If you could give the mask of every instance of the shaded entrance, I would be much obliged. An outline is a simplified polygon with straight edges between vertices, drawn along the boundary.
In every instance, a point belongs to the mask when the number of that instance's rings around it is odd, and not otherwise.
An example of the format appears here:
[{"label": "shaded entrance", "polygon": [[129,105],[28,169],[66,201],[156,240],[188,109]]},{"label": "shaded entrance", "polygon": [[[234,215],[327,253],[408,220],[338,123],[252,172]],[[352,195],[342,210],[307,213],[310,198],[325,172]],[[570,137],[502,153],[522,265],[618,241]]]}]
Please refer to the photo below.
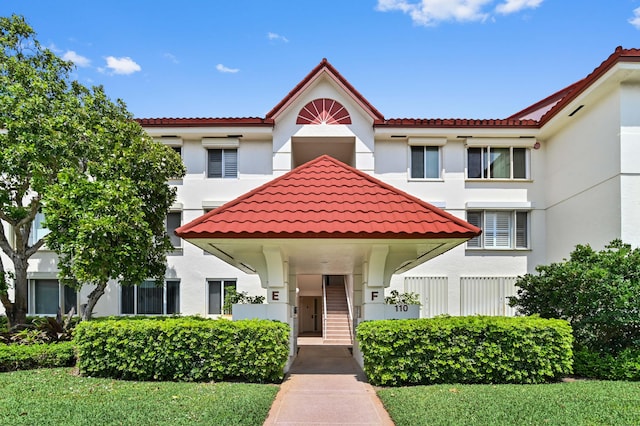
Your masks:
[{"label": "shaded entrance", "polygon": [[[300,327],[327,335],[337,344],[352,344],[353,320],[372,320],[389,318],[389,311],[384,303],[384,289],[389,286],[392,275],[405,272],[480,234],[480,229],[440,209],[324,154],[177,229],[176,234],[231,265],[249,274],[257,274],[267,293],[267,305],[241,305],[245,313],[237,315],[234,307],[234,319],[249,318],[263,318],[285,322],[291,326],[290,362],[296,357],[296,341]],[[303,282],[306,276],[325,277],[321,303],[300,297],[318,297],[320,294],[302,294]],[[303,313],[314,316],[299,322],[301,302],[305,303]],[[329,312],[343,319],[329,324]],[[321,325],[317,322],[320,308],[326,314]],[[355,345],[354,356],[359,353]]]},{"label": "shaded entrance", "polygon": [[309,339],[298,340],[299,344],[308,344],[341,345],[352,346],[354,337],[353,293],[352,288],[349,288],[347,276],[341,275],[299,275],[297,279],[297,300],[296,305],[298,309],[298,337],[307,338],[313,337],[318,339],[309,340]]}]

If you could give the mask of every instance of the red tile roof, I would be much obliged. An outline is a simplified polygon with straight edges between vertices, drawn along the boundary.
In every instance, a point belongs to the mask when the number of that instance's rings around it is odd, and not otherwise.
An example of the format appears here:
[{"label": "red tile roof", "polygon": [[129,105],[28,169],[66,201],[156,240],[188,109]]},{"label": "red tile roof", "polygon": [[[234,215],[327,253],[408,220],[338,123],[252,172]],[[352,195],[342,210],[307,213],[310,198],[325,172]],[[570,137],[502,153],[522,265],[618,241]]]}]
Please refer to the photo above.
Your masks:
[{"label": "red tile roof", "polygon": [[640,49],[624,49],[619,45],[612,54],[599,66],[590,74],[582,80],[571,86],[568,86],[572,89],[561,99],[544,115],[539,119],[539,125],[542,126],[546,123],[568,104],[586,90],[590,86],[618,63],[625,62],[640,62]]},{"label": "red tile roof", "polygon": [[226,117],[224,118],[140,118],[135,120],[143,127],[167,127],[165,126],[178,127],[223,126],[249,126],[272,127],[274,121],[258,117],[244,117],[240,118]]},{"label": "red tile roof", "polygon": [[263,118],[258,117],[238,118],[142,118],[137,120],[143,127],[164,126],[188,127],[201,126],[249,126],[272,127],[279,113],[292,103],[304,89],[323,73],[327,73],[336,83],[349,93],[354,100],[371,115],[375,127],[424,128],[540,128],[578,96],[586,90],[608,71],[618,63],[629,62],[640,62],[640,49],[624,49],[619,47],[587,77],[504,119],[462,119],[458,118],[440,119],[391,118],[387,119],[374,107],[324,58],[298,85]]},{"label": "red tile roof", "polygon": [[533,118],[537,121],[547,112],[553,108],[557,103],[574,90],[583,80],[577,81],[579,82],[574,83],[569,86],[564,88],[528,107],[518,112],[507,118],[507,120],[516,120],[531,119]]},{"label": "red tile roof", "polygon": [[267,119],[275,119],[279,113],[295,100],[306,87],[323,73],[326,73],[340,86],[365,110],[371,115],[375,122],[384,121],[384,116],[359,93],[337,70],[325,57],[321,62],[273,108],[266,116]]},{"label": "red tile roof", "polygon": [[464,221],[415,197],[401,191],[331,157],[323,155],[281,176],[177,229],[176,234],[183,238],[373,238],[417,239],[440,238],[471,238],[480,234],[481,230]]},{"label": "red tile roof", "polygon": [[375,127],[429,128],[494,128],[498,127],[505,128],[537,128],[539,123],[535,120],[501,119],[425,119],[403,118],[397,118],[395,119],[388,119],[383,122],[375,124]]}]

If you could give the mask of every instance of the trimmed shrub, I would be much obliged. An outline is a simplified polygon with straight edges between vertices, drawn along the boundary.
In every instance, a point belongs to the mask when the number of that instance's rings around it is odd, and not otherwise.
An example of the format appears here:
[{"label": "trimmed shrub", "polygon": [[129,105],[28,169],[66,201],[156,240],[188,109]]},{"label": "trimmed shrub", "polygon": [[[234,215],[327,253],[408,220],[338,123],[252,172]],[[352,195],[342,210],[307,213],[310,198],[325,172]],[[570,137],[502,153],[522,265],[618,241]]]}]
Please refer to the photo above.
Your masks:
[{"label": "trimmed shrub", "polygon": [[574,371],[576,375],[600,379],[615,380],[640,381],[640,349],[634,348],[628,348],[614,355],[606,352],[591,351],[587,349],[574,350]]},{"label": "trimmed shrub", "polygon": [[0,371],[4,372],[40,368],[47,368],[73,366],[75,363],[75,357],[74,346],[72,342],[58,342],[60,343],[25,345],[12,345],[0,344]]},{"label": "trimmed shrub", "polygon": [[527,274],[519,279],[516,284],[519,288],[516,296],[508,298],[510,305],[516,307],[519,313],[526,315],[537,314],[544,318],[555,318],[566,319],[572,327],[577,348],[587,348],[592,351],[615,354],[628,348],[638,350],[640,346],[640,248],[633,248],[619,240],[614,240],[601,251],[595,251],[588,245],[577,245],[568,260],[548,265],[540,265],[536,267],[537,274]]},{"label": "trimmed shrub", "polygon": [[515,318],[474,316],[470,317],[439,317],[430,319],[373,321],[361,323],[357,329],[357,337],[364,360],[364,369],[371,383],[390,386],[447,383],[540,383],[554,381],[572,372],[572,348],[573,338],[571,328],[566,321],[543,319],[536,317],[521,317]]},{"label": "trimmed shrub", "polygon": [[241,321],[209,320],[190,318],[170,318],[161,320],[146,319],[89,321],[80,323],[76,328],[74,340],[77,346],[79,371],[84,375],[133,380],[214,381],[237,379],[252,382],[271,382],[281,380],[289,352],[289,325],[282,323],[264,320],[245,320]]}]

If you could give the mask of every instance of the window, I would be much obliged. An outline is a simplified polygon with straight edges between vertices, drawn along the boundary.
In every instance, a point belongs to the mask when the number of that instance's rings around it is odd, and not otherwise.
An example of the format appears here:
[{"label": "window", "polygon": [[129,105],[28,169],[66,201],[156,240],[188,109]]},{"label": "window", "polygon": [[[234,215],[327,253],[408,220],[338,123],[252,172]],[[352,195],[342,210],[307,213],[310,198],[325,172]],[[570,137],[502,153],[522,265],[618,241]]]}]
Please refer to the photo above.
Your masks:
[{"label": "window", "polygon": [[43,225],[45,219],[43,212],[38,212],[35,217],[32,223],[29,239],[29,245],[32,246],[37,243],[40,239],[47,235],[50,231]]},{"label": "window", "polygon": [[482,229],[482,234],[478,237],[472,239],[467,242],[467,248],[502,249],[525,249],[529,247],[528,211],[467,211],[467,222]]},{"label": "window", "polygon": [[152,281],[147,281],[135,286],[125,286],[121,287],[121,314],[148,315],[179,314],[180,310],[180,281],[176,280],[167,280],[163,286],[156,286],[156,283]]},{"label": "window", "polygon": [[208,159],[207,176],[210,178],[237,178],[237,149],[208,149]]},{"label": "window", "polygon": [[528,154],[529,150],[527,148],[505,147],[469,147],[467,150],[467,177],[471,179],[526,179],[529,177],[528,170]]},{"label": "window", "polygon": [[176,248],[182,247],[182,239],[173,232],[181,225],[182,216],[182,212],[169,212],[167,215],[165,225],[166,223],[166,231],[171,241],[172,245]]},{"label": "window", "polygon": [[235,291],[236,287],[236,280],[225,280],[215,279],[213,280],[208,280],[208,313],[213,315],[222,313],[222,308],[224,304],[225,291],[227,287],[232,287]]},{"label": "window", "polygon": [[440,155],[438,146],[411,146],[411,179],[436,179],[440,177]]},{"label": "window", "polygon": [[66,315],[72,308],[76,314],[78,313],[77,304],[77,293],[75,289],[67,286],[61,285],[57,279],[38,279],[33,281],[34,300],[33,298],[34,314],[39,315],[56,315],[59,309]]}]

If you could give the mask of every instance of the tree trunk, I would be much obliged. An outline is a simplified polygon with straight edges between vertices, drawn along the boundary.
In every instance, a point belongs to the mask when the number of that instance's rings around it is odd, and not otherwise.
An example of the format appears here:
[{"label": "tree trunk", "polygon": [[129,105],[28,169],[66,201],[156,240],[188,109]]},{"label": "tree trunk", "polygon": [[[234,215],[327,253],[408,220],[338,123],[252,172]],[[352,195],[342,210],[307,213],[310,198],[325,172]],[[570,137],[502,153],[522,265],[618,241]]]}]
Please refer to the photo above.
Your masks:
[{"label": "tree trunk", "polygon": [[7,325],[9,330],[16,324],[16,320],[14,312],[15,312],[14,307],[14,303],[10,301],[9,297],[5,294],[0,294],[0,298],[3,306],[5,310],[5,314],[7,318],[8,323]]},{"label": "tree trunk", "polygon": [[90,320],[92,317],[93,310],[96,304],[100,298],[105,292],[107,282],[103,282],[98,284],[94,290],[89,294],[86,306],[81,311],[81,320],[83,321]]},{"label": "tree trunk", "polygon": [[6,311],[8,322],[8,328],[10,329],[16,326],[26,324],[27,320],[28,302],[28,281],[27,274],[28,262],[23,256],[15,255],[13,261],[15,270],[14,273],[14,302],[10,302],[8,296],[6,298],[6,302],[8,302],[9,306],[5,302],[5,297],[1,298]]}]

